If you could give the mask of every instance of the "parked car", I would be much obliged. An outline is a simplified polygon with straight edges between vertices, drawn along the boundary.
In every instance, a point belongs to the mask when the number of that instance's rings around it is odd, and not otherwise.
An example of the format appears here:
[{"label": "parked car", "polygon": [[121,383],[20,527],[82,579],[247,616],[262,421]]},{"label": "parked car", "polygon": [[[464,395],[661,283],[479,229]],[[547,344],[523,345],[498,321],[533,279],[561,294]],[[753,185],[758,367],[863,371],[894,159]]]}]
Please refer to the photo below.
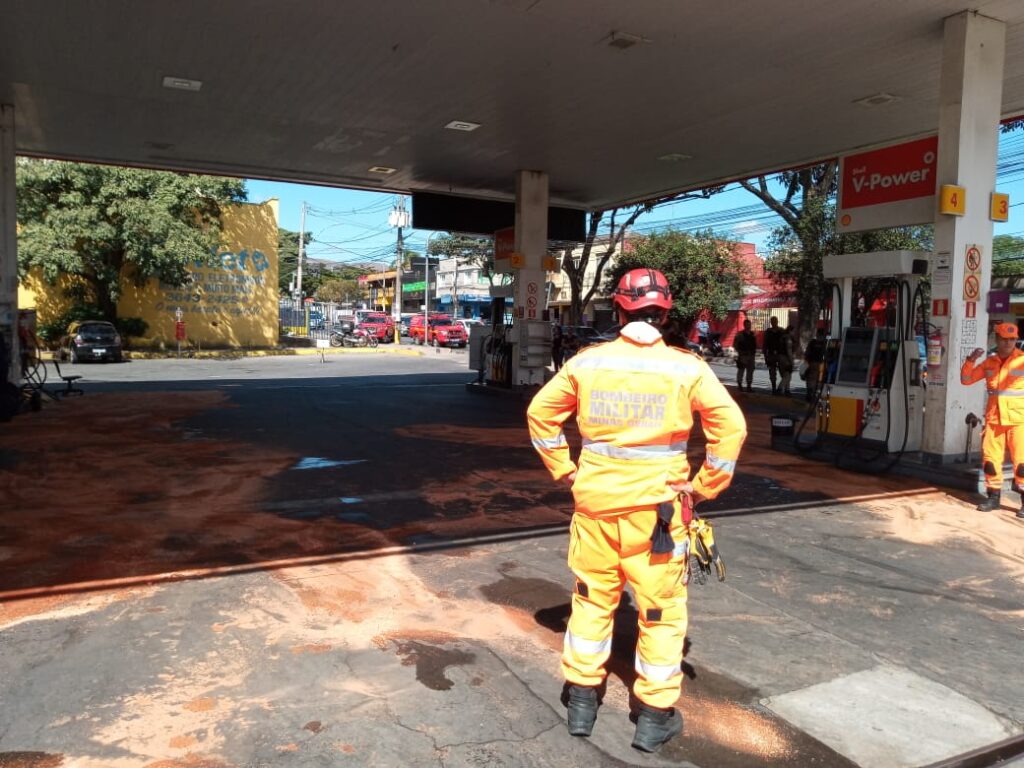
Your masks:
[{"label": "parked car", "polygon": [[596,343],[604,342],[610,340],[592,326],[563,326],[563,337],[573,336],[579,343],[580,348]]},{"label": "parked car", "polygon": [[484,326],[483,322],[479,320],[462,318],[455,321],[462,326],[466,334],[467,340],[471,333],[471,328],[474,326]]},{"label": "parked car", "polygon": [[59,341],[56,356],[61,361],[69,360],[73,363],[95,360],[118,362],[122,362],[122,339],[114,325],[106,321],[75,321],[70,324],[66,332]]},{"label": "parked car", "polygon": [[323,313],[317,310],[310,310],[309,315],[309,328],[312,330],[319,330],[324,328],[325,324],[325,319]]},{"label": "parked car", "polygon": [[416,343],[423,344],[428,343],[434,346],[465,347],[468,341],[468,336],[462,326],[453,320],[450,316],[441,314],[432,314],[429,318],[429,327],[425,327],[425,319],[423,315],[414,316],[410,321],[409,336]]},{"label": "parked car", "polygon": [[364,329],[373,336],[380,342],[388,343],[394,341],[394,323],[392,318],[385,313],[377,312],[368,312],[362,314],[359,318],[358,327]]}]

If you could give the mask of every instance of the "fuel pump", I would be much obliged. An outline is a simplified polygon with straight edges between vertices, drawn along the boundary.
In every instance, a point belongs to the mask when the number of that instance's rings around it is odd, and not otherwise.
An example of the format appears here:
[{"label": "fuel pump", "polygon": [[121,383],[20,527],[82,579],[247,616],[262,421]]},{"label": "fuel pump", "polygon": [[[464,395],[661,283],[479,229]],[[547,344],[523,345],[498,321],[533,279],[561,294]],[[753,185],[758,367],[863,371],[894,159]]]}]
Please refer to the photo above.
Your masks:
[{"label": "fuel pump", "polygon": [[[875,450],[878,456],[920,450],[924,418],[924,368],[916,336],[917,308],[922,305],[921,282],[928,273],[931,254],[915,251],[888,251],[827,256],[823,261],[823,276],[833,284],[833,305],[831,315],[831,337],[826,354],[826,367],[815,407],[818,436],[833,436]],[[887,284],[884,293],[888,298],[884,320],[872,320],[868,311],[859,325],[853,322],[854,280],[865,278],[881,280]]]}]

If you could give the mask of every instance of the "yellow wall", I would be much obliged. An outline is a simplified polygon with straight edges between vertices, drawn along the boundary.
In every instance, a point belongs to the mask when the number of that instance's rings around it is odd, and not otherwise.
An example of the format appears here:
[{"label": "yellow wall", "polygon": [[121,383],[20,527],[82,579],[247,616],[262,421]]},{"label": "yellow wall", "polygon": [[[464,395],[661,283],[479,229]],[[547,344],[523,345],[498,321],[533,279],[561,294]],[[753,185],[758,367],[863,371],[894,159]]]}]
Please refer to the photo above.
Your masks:
[{"label": "yellow wall", "polygon": [[[126,277],[123,281],[123,293],[118,305],[118,317],[140,317],[148,323],[147,340],[175,345],[176,309],[181,308],[188,345],[261,347],[275,345],[278,340],[278,201],[271,200],[261,204],[243,204],[224,209],[222,241],[213,264],[195,264],[190,269],[191,280],[184,288],[176,288],[151,280],[141,288]],[[37,308],[39,322],[46,322],[68,307],[61,287],[68,284],[63,278],[54,289],[33,274],[19,289],[19,308]]]}]

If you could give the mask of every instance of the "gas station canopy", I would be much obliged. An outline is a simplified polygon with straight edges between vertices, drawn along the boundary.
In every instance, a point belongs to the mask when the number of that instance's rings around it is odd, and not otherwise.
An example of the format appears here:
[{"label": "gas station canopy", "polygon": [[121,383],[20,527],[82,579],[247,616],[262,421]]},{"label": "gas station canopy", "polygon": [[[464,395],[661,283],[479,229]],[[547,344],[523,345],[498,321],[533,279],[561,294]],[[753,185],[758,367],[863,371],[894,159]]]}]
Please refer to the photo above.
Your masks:
[{"label": "gas station canopy", "polygon": [[[448,0],[443,3],[378,0],[271,2],[267,0],[176,0],[172,2],[13,0],[0,9],[0,102],[15,106],[16,149],[22,154],[404,192],[429,191],[508,200],[514,197],[517,170],[540,170],[549,174],[551,204],[597,209],[833,157],[844,151],[937,132],[944,17],[966,10],[962,0],[845,0],[841,3],[672,1]],[[1024,113],[1024,1],[978,0],[971,8],[1007,24],[1003,117]]]}]

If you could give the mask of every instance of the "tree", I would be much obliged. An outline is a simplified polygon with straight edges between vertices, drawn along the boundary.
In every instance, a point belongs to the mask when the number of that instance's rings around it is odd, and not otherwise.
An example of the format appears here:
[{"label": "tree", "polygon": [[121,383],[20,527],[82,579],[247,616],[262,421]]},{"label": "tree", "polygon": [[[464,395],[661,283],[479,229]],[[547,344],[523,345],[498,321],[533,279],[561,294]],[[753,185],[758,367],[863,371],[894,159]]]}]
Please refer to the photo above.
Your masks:
[{"label": "tree", "polygon": [[455,233],[448,233],[429,241],[428,256],[439,258],[456,258],[460,265],[464,264],[479,267],[481,275],[488,278],[492,285],[496,274],[493,269],[493,259],[494,249],[493,238]]},{"label": "tree", "polygon": [[240,180],[197,175],[23,158],[16,158],[16,168],[19,271],[23,275],[33,268],[39,268],[51,284],[64,274],[77,277],[73,297],[78,303],[94,305],[103,319],[115,321],[123,280],[130,277],[140,285],[153,278],[177,287],[187,283],[189,264],[210,259],[220,240],[222,205],[246,200],[244,183]]},{"label": "tree", "polygon": [[[741,186],[756,196],[784,220],[786,225],[775,230],[769,240],[768,247],[771,254],[765,266],[779,283],[796,284],[801,339],[805,341],[811,337],[821,309],[825,282],[822,273],[822,260],[825,255],[899,249],[932,250],[932,225],[905,227],[859,233],[838,234],[835,229],[835,207],[833,201],[837,187],[838,162],[833,162],[782,173],[777,178],[786,192],[780,199],[769,189],[767,176],[739,182]],[[877,281],[863,283],[864,289],[869,294],[882,284]]]},{"label": "tree", "polygon": [[357,281],[353,279],[332,278],[328,276],[322,280],[314,295],[318,301],[338,303],[348,303],[353,301],[363,294]]},{"label": "tree", "polygon": [[624,273],[632,269],[644,267],[657,269],[664,273],[672,291],[673,303],[669,318],[679,321],[683,327],[690,325],[704,309],[721,318],[728,310],[729,304],[741,295],[744,267],[730,243],[715,237],[710,230],[691,234],[670,229],[665,231],[632,241],[632,248],[622,254],[608,272],[605,290],[610,294]]},{"label": "tree", "polygon": [[1024,238],[1007,235],[998,235],[993,238],[992,276],[1024,276]]},{"label": "tree", "polygon": [[[601,284],[604,271],[623,242],[629,229],[642,214],[649,213],[656,207],[665,203],[691,199],[706,199],[722,190],[722,185],[702,190],[671,195],[629,206],[598,211],[591,214],[585,239],[578,259],[574,258],[578,243],[567,243],[560,246],[562,266],[570,285],[569,325],[579,324],[583,309],[592,299]],[[589,287],[582,285],[592,256],[597,259],[593,281]],[[621,215],[626,216],[616,224],[616,218]],[[607,214],[606,228],[602,226]]]},{"label": "tree", "polygon": [[[281,295],[290,297],[293,287],[292,283],[297,269],[299,233],[279,227],[278,242],[279,274],[279,290]],[[307,232],[303,236],[304,248],[304,253],[308,250],[308,246],[312,240],[311,233]],[[315,285],[309,290],[305,280],[306,276],[304,267],[304,283],[303,288],[305,293],[310,294],[315,290]]]}]

